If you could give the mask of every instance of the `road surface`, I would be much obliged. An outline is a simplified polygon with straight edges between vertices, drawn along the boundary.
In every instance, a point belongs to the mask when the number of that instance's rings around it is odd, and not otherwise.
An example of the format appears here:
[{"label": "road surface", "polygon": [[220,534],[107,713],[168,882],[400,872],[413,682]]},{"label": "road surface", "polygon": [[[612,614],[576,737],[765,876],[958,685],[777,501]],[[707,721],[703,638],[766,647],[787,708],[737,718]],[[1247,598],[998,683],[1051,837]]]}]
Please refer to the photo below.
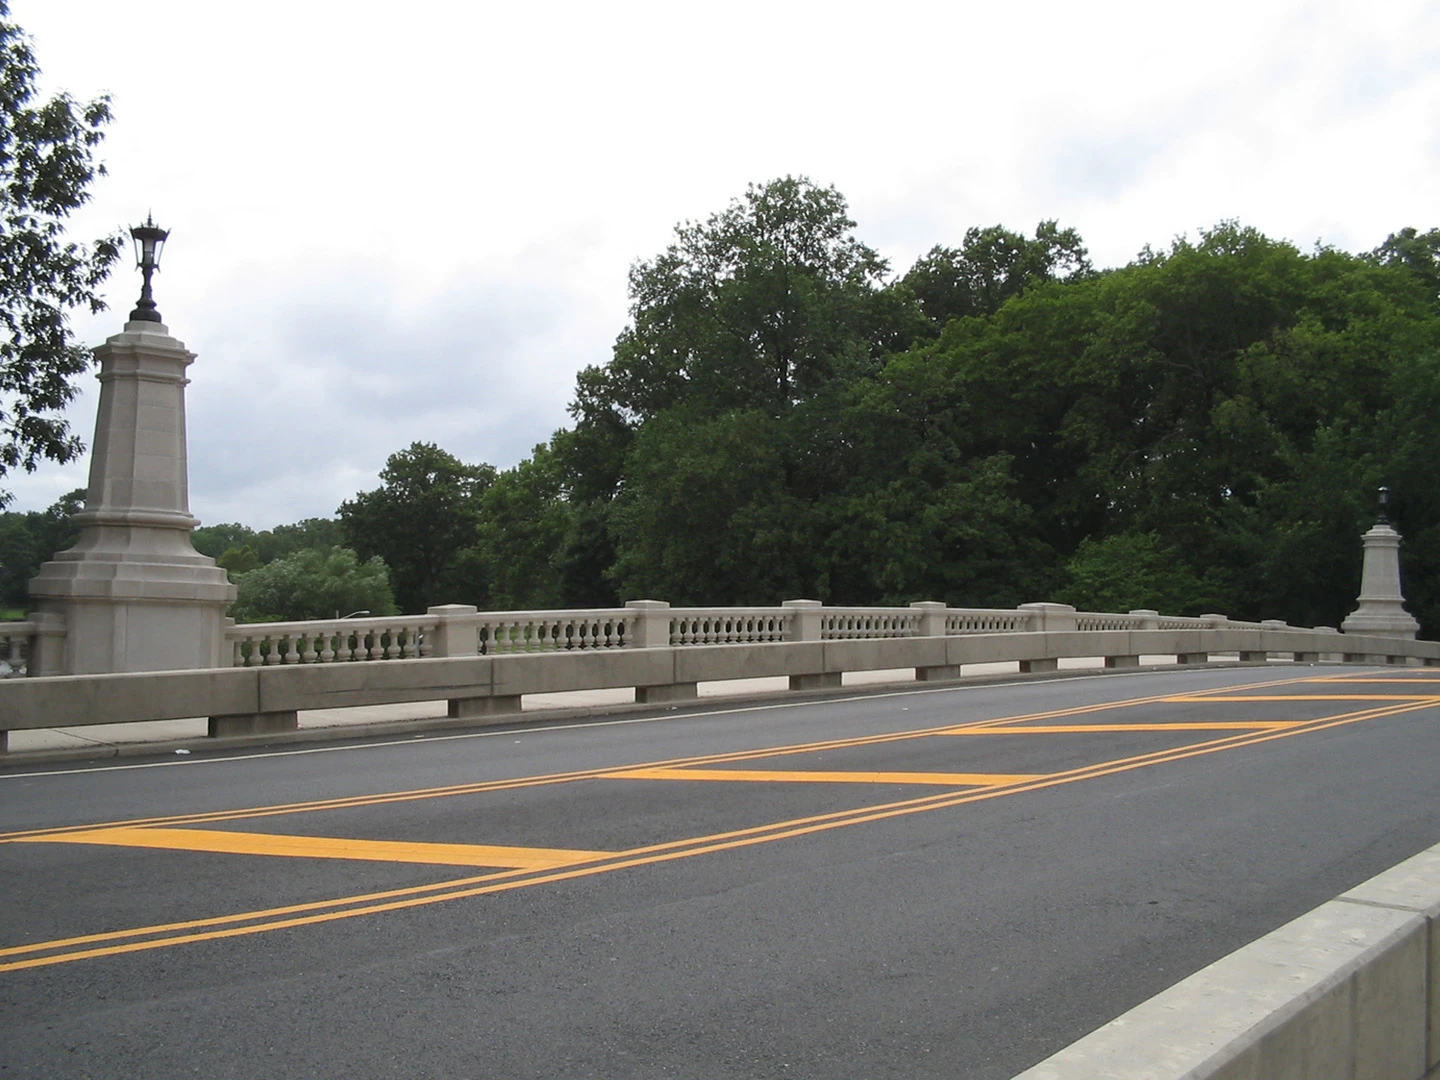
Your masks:
[{"label": "road surface", "polygon": [[1007,1078],[1185,975],[1440,839],[1440,671],[1279,665],[1262,668],[1146,672],[882,693],[364,743],[0,771],[0,1077],[421,1078]]}]

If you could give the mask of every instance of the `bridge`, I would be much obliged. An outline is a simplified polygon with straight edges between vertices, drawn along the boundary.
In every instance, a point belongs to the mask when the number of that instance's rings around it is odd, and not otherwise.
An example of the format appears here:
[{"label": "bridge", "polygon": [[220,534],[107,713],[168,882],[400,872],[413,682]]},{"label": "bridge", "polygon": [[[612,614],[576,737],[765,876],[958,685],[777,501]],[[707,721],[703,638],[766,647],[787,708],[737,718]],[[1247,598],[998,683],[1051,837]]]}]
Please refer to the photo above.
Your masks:
[{"label": "bridge", "polygon": [[[637,707],[612,719],[519,721],[326,744],[286,744],[135,759],[19,765],[0,771],[0,864],[4,869],[0,1064],[11,1075],[774,1077],[1059,1077],[1224,1075],[1217,1066],[1283,1050],[1378,1057],[1385,1068],[1336,1075],[1424,1076],[1428,921],[1413,894],[1435,876],[1437,739],[1438,677],[1422,666],[1271,662],[1074,670],[998,683],[987,679]],[[1360,899],[1333,900],[1419,853],[1398,884],[1380,877]],[[1160,1043],[1146,1007],[1186,1021]],[[411,670],[404,662],[309,666],[314,670]],[[1104,1026],[1130,1009],[1139,1044]]]},{"label": "bridge", "polygon": [[[922,601],[902,608],[833,607],[806,598],[762,608],[677,608],[649,599],[606,610],[490,613],[452,604],[402,618],[233,626],[223,618],[232,587],[190,544],[182,408],[188,352],[159,322],[133,323],[101,348],[101,410],[79,543],[41,568],[26,621],[0,625],[0,860],[6,868],[0,977],[7,989],[0,1067],[12,1075],[747,1076],[1058,1078],[1326,1075],[1418,1080],[1440,1064],[1440,956],[1430,924],[1440,911],[1435,721],[1440,643],[1417,640],[1399,588],[1398,535],[1383,519],[1367,533],[1359,605],[1339,630],[1143,611],[1095,614],[1048,602],[992,611]],[[10,731],[203,720],[206,740],[186,756],[45,766],[7,748]],[[436,707],[409,732],[318,747],[291,743],[306,712],[410,703]],[[613,719],[527,721],[527,699],[580,691],[621,692],[632,705]],[[790,699],[701,704],[702,691],[779,679]],[[907,681],[859,695],[846,682],[883,671]],[[1021,681],[976,681],[1000,667]]]}]

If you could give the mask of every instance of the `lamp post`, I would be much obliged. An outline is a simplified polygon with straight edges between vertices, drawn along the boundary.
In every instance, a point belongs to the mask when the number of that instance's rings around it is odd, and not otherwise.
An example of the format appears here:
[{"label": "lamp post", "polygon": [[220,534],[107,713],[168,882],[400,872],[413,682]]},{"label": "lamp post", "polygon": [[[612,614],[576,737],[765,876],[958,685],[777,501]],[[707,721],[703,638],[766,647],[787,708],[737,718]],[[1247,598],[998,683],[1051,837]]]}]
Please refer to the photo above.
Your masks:
[{"label": "lamp post", "polygon": [[1420,625],[1404,608],[1404,599],[1401,587],[1399,552],[1401,537],[1388,521],[1390,488],[1381,486],[1379,490],[1379,510],[1376,523],[1362,538],[1363,548],[1362,581],[1356,609],[1341,623],[1342,632],[1413,639]]},{"label": "lamp post", "polygon": [[129,315],[129,320],[154,322],[159,323],[163,321],[152,295],[152,275],[159,269],[160,255],[169,232],[156,226],[148,213],[146,224],[130,228],[130,234],[135,244],[137,264],[143,275],[142,293],[135,308]]},{"label": "lamp post", "polygon": [[100,389],[85,508],[73,517],[80,534],[74,547],[54,555],[30,582],[34,615],[53,631],[49,645],[42,641],[34,674],[75,674],[193,669],[223,666],[228,659],[224,623],[226,606],[235,599],[235,590],[214,560],[195,552],[189,533],[199,522],[189,513],[185,402],[186,370],[196,357],[164,326],[152,295],[152,281],[168,231],[148,221],[130,230],[143,280],[143,293],[122,331],[95,349]]}]

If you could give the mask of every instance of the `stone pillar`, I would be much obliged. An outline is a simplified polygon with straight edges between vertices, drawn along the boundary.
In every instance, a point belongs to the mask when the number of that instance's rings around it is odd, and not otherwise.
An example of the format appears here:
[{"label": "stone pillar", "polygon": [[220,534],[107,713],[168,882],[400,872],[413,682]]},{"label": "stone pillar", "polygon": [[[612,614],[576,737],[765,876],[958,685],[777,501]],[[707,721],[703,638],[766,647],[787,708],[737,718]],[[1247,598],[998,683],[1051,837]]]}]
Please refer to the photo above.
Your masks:
[{"label": "stone pillar", "polygon": [[1017,610],[1027,613],[1029,617],[1029,630],[1033,632],[1068,632],[1077,630],[1076,609],[1071,605],[1048,602],[1033,602],[1019,605]]},{"label": "stone pillar", "polygon": [[439,620],[428,655],[436,658],[469,657],[478,655],[478,607],[474,605],[448,604],[429,606],[426,614],[437,616]]},{"label": "stone pillar", "polygon": [[199,523],[189,512],[184,394],[185,370],[195,357],[158,322],[132,319],[121,332],[96,349],[101,390],[85,508],[75,519],[81,531],[76,545],[43,565],[29,587],[36,611],[64,622],[64,644],[46,657],[44,675],[191,669],[228,666],[224,632],[226,608],[236,595],[225,572],[193,549],[189,533]]},{"label": "stone pillar", "polygon": [[1363,535],[1364,555],[1361,588],[1357,607],[1341,624],[1341,632],[1414,639],[1419,629],[1418,622],[1405,611],[1400,578],[1399,554],[1400,534],[1383,519]]},{"label": "stone pillar", "polygon": [[[787,641],[821,641],[823,637],[824,606],[822,601],[810,599],[793,599],[782,602],[782,606],[793,611],[791,632]],[[807,672],[789,675],[789,686],[791,690],[835,689],[841,687],[843,680],[842,672]]]}]

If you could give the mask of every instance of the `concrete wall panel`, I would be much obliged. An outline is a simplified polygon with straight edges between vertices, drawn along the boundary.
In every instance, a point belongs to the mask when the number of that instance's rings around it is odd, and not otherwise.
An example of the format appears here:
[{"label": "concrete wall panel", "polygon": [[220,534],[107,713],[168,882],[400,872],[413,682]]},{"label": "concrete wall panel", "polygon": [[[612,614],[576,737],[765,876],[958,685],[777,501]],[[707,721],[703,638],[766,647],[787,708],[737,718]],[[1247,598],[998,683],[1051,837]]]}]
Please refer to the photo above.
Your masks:
[{"label": "concrete wall panel", "polygon": [[748,645],[685,646],[674,650],[674,680],[680,683],[689,683],[787,675],[797,673],[819,673],[823,671],[828,643],[814,642],[788,642]]},{"label": "concrete wall panel", "polygon": [[259,701],[257,672],[243,669],[213,669],[192,671],[65,676],[0,680],[0,729],[20,730],[135,721],[177,719],[207,716],[223,712],[256,711]]},{"label": "concrete wall panel", "polygon": [[637,686],[666,685],[676,683],[674,648],[590,650],[548,654],[500,655],[493,657],[493,694],[504,695]]},{"label": "concrete wall panel", "polygon": [[295,665],[255,669],[259,679],[261,711],[304,710],[491,695],[492,659],[488,657]]}]

